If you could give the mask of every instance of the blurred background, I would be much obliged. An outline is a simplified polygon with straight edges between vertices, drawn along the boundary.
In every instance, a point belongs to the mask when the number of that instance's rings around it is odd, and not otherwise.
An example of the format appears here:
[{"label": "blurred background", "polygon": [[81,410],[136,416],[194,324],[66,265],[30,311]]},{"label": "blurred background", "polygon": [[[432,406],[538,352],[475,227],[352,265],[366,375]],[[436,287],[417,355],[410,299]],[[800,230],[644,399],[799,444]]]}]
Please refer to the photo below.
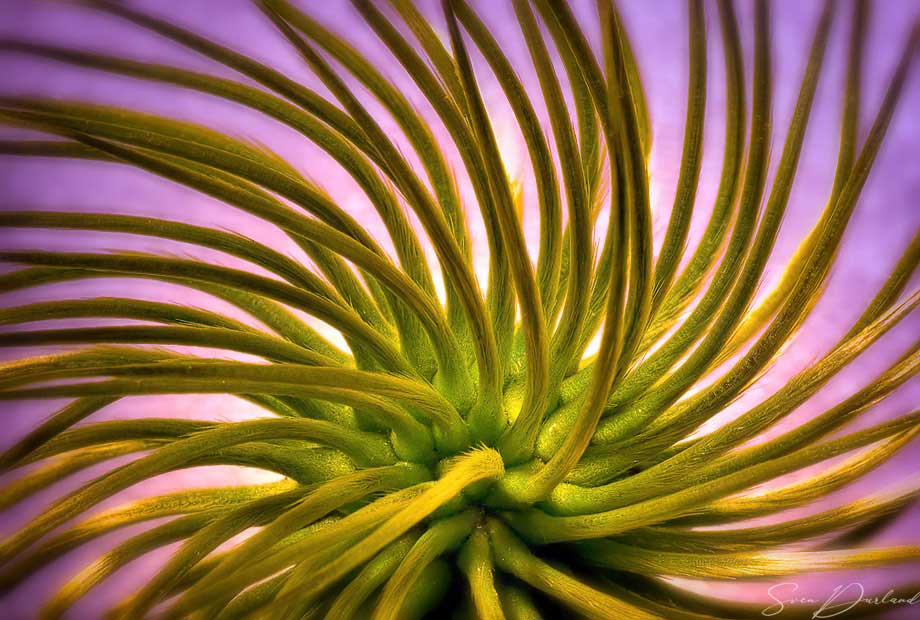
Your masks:
[{"label": "blurred background", "polygon": [[[763,377],[713,422],[719,424],[751,408],[824,353],[845,333],[877,291],[920,224],[920,73],[915,66],[879,157],[852,218],[825,292],[792,344]],[[268,147],[322,187],[391,249],[381,222],[353,181],[328,155],[290,129],[242,107],[188,90],[85,70],[9,52],[0,52],[0,95],[38,95],[105,103],[197,122]],[[88,210],[154,216],[238,231],[304,261],[310,262],[278,229],[205,196],[129,167],[85,161],[0,156],[0,209]],[[684,0],[621,0],[619,4],[637,53],[654,127],[650,171],[656,242],[660,245],[671,209],[680,163],[687,89],[687,9]],[[851,2],[840,0],[792,195],[758,298],[769,292],[801,240],[818,219],[830,193],[836,160]],[[230,70],[124,21],[71,3],[7,0],[0,1],[0,39],[39,41],[189,68],[248,82]],[[131,3],[259,60],[327,96],[327,92],[268,21],[246,0],[154,0]],[[477,271],[485,285],[488,256],[481,222],[457,154],[423,96],[346,0],[300,0],[299,5],[366,54],[431,122],[456,168],[473,235]],[[771,175],[778,161],[822,2],[778,0],[771,2],[774,93]],[[865,136],[909,31],[920,12],[917,0],[872,1],[863,72],[861,135]],[[714,200],[721,167],[725,111],[721,43],[715,2],[706,0],[709,74],[703,163],[687,258],[703,231]],[[799,590],[782,596],[825,600],[836,586],[860,582],[868,593],[920,578],[919,563],[890,570],[857,571],[760,582],[683,583],[700,591],[734,600],[770,603],[769,586],[794,581]],[[920,313],[913,313],[787,419],[779,431],[806,420],[846,398],[889,365],[920,337]],[[61,283],[0,295],[0,307],[67,296],[133,295],[143,299],[181,302],[214,309],[253,323],[229,305],[184,287],[136,279],[100,279]],[[200,257],[231,266],[243,263],[222,254],[143,237],[85,232],[0,230],[1,249],[140,250]],[[474,52],[477,74],[508,171],[522,186],[528,244],[535,251],[538,235],[536,192],[524,143],[505,98],[481,57]],[[149,416],[239,420],[266,414],[255,406],[230,396],[126,397],[91,417],[91,421]],[[104,549],[150,526],[132,527],[68,554],[0,598],[0,618],[29,619],[40,601]],[[547,117],[510,1],[470,0],[509,56],[544,121]],[[94,512],[129,499],[189,486],[222,485],[269,480],[272,474],[243,468],[203,467],[171,473],[129,489],[95,508]],[[920,444],[916,443],[858,483],[782,518],[805,515],[906,481],[920,471]],[[175,547],[146,555],[97,587],[73,609],[72,618],[93,619],[144,581]],[[40,401],[0,403],[0,449],[11,445],[65,401]],[[81,473],[0,514],[0,536],[15,531],[65,491],[113,466],[109,463]],[[845,429],[854,430],[912,410],[920,403],[920,381],[916,377]],[[915,507],[869,541],[869,545],[920,544],[920,507]],[[745,53],[749,104],[752,45],[752,1],[736,2]],[[418,163],[394,122],[353,79],[349,81],[414,164]],[[592,0],[570,0],[597,50],[599,35]],[[418,5],[447,39],[438,1],[423,0]],[[0,348],[1,359],[17,359],[38,350]],[[902,608],[895,617],[920,618],[920,604]],[[4,138],[34,135],[0,128]],[[0,479],[4,484],[16,479],[24,469]],[[916,276],[907,290],[917,289]]]}]

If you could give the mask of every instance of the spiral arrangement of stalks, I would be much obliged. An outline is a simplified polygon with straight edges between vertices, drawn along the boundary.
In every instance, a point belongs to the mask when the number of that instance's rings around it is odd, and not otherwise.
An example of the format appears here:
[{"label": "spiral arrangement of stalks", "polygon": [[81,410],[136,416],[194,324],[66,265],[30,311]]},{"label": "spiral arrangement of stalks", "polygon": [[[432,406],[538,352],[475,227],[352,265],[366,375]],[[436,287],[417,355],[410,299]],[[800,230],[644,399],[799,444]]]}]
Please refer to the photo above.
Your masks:
[{"label": "spiral arrangement of stalks", "polygon": [[[250,264],[251,269],[165,252],[4,250],[0,293],[85,279],[128,278],[179,286],[211,296],[249,316],[255,323],[193,305],[133,297],[60,297],[0,309],[2,347],[69,346],[1,364],[0,400],[71,399],[2,454],[0,465],[9,476],[0,504],[8,508],[89,467],[121,459],[120,463],[72,490],[0,543],[0,589],[13,589],[58,556],[126,527],[152,522],[95,559],[35,609],[38,618],[58,618],[113,572],[149,552],[180,543],[146,583],[110,611],[110,618],[321,620],[443,618],[507,619],[722,620],[763,617],[756,607],[695,594],[666,578],[731,579],[891,565],[919,559],[917,546],[865,547],[858,537],[911,507],[920,489],[916,481],[799,519],[779,515],[841,489],[891,458],[920,432],[920,409],[853,431],[845,427],[918,372],[920,341],[913,342],[896,362],[819,416],[755,443],[917,307],[920,296],[909,284],[920,259],[920,232],[848,332],[818,359],[756,405],[713,430],[700,429],[744,393],[781,354],[818,301],[918,51],[916,28],[860,140],[862,61],[870,2],[826,3],[817,24],[775,174],[769,183],[772,85],[769,2],[754,0],[752,73],[744,68],[741,31],[731,0],[688,0],[688,85],[683,151],[675,197],[661,247],[653,243],[648,163],[652,140],[643,84],[627,31],[612,0],[595,2],[600,49],[564,0],[509,0],[539,86],[539,101],[524,88],[496,33],[465,0],[444,0],[442,32],[409,0],[353,0],[354,7],[431,105],[437,130],[375,62],[290,1],[259,0],[256,5],[324,88],[321,93],[265,64],[174,23],[112,0],[83,0],[86,10],[103,11],[224,66],[221,75],[21,39],[0,40],[0,51],[195,91],[231,102],[283,124],[329,154],[360,188],[388,233],[375,236],[318,184],[261,144],[185,121],[96,103],[17,95],[0,97],[0,123],[45,135],[0,141],[5,156],[71,158],[132,166],[205,194],[281,230],[301,253],[296,257],[224,227],[101,211],[37,209],[4,203],[0,223],[5,235],[28,229],[127,234],[198,246]],[[825,207],[769,294],[757,298],[795,177],[833,21],[849,23],[837,173]],[[103,421],[87,419],[117,401],[140,395],[230,394],[260,407],[262,417],[234,422],[169,417]],[[701,171],[708,65],[725,63],[724,151],[718,191],[705,231],[690,256],[684,257]],[[161,474],[204,465],[236,465],[281,474],[272,483],[180,489],[97,511],[110,497]],[[519,182],[509,176],[481,86],[480,60],[501,88],[525,142],[537,207],[525,215]],[[469,220],[480,217],[489,249],[487,282],[476,274]],[[410,158],[352,85],[357,82],[395,122],[414,152]],[[751,494],[748,490],[796,471],[848,455],[802,481]],[[539,219],[539,247],[527,248],[523,218]],[[90,326],[47,328],[36,321],[106,319]],[[721,58],[707,58],[707,35],[719,32]],[[782,618],[811,617],[812,609],[790,605]],[[780,514],[768,525],[744,525],[744,520]],[[464,182],[476,200],[460,199]]]}]

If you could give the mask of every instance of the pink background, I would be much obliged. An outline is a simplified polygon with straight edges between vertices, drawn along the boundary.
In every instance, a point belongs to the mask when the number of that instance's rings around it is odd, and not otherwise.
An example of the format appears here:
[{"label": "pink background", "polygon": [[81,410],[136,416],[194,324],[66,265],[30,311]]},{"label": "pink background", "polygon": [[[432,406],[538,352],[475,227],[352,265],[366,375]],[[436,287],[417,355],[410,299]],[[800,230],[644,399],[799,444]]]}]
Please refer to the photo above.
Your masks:
[{"label": "pink background", "polygon": [[[883,148],[851,222],[824,295],[783,357],[718,420],[737,415],[781,387],[790,377],[828,350],[863,310],[920,224],[920,118],[920,73],[915,66]],[[256,138],[322,186],[382,240],[385,232],[366,198],[330,158],[293,131],[244,108],[200,94],[5,53],[0,55],[0,94],[38,94],[104,102],[200,122],[242,138]],[[3,157],[0,167],[0,209],[90,210],[149,215],[238,230],[297,258],[303,255],[277,229],[190,190],[125,167],[84,162]],[[661,242],[673,198],[682,144],[686,86],[686,8],[684,2],[623,0],[621,5],[643,72],[653,121],[654,141],[650,170],[656,241]],[[841,1],[796,181],[776,247],[759,294],[766,293],[825,204],[834,175],[850,4]],[[64,4],[8,0],[0,4],[0,36],[64,44],[238,77],[230,71],[117,19]],[[246,0],[174,0],[135,3],[263,61],[322,93],[326,92],[267,22]],[[778,161],[821,2],[781,1],[773,3],[774,116],[773,165]],[[874,1],[864,66],[863,135],[869,126],[909,28],[920,13],[920,4],[912,0]],[[706,2],[710,78],[702,176],[690,239],[691,248],[704,229],[717,187],[722,155],[723,105],[721,46],[715,2]],[[902,354],[920,334],[920,315],[915,312],[795,412],[789,423],[804,421],[853,393]],[[236,259],[181,244],[123,235],[18,230],[0,232],[3,249],[114,249],[165,250],[236,265]],[[142,280],[98,280],[58,284],[2,297],[3,306],[59,297],[126,295],[205,306],[241,316],[225,304],[184,288]],[[91,421],[148,416],[238,420],[263,414],[254,406],[222,396],[163,396],[125,399],[93,416]],[[345,0],[305,1],[301,5],[363,50],[432,122],[438,137],[447,137],[420,93]],[[535,248],[538,231],[534,187],[525,148],[503,95],[478,56],[473,57],[508,170],[524,183],[528,243]],[[780,581],[799,581],[804,596],[823,599],[834,586],[856,580],[881,591],[920,574],[916,564],[890,569],[752,583],[693,584],[696,588],[733,599],[767,600],[767,586]],[[126,535],[119,532],[69,554],[0,600],[0,618],[29,619],[37,603],[73,572]],[[272,479],[266,472],[211,466],[169,474],[130,489],[97,508],[184,486],[223,485]],[[173,548],[149,554],[101,585],[74,608],[73,618],[93,618],[142,582]],[[805,510],[795,511],[797,516],[916,478],[920,455],[917,443],[862,481]],[[509,2],[472,2],[498,37],[531,93],[539,92]],[[62,402],[3,403],[2,446],[10,445]],[[920,381],[914,379],[849,427],[860,427],[911,411],[920,400]],[[69,480],[0,515],[0,534],[13,532],[78,481]],[[915,508],[873,540],[873,544],[919,544],[920,509]],[[749,79],[752,36],[751,2],[737,2]],[[478,215],[471,216],[477,268],[484,282],[487,251]],[[598,38],[592,0],[572,0],[595,45]],[[398,134],[395,123],[356,86],[389,134]],[[443,34],[436,1],[420,3]],[[470,214],[476,208],[461,174],[461,186]],[[3,359],[19,358],[30,351],[0,349]]]}]

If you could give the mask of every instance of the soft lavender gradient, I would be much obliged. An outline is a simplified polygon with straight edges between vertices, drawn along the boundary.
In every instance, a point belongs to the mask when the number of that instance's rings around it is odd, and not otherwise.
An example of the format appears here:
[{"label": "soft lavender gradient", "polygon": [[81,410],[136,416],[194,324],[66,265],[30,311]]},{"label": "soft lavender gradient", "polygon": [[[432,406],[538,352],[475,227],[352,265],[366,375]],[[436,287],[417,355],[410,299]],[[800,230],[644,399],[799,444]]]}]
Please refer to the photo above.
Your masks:
[{"label": "soft lavender gradient", "polygon": [[[753,388],[718,419],[728,419],[758,402],[819,356],[844,333],[880,285],[920,223],[916,196],[920,190],[920,126],[914,112],[920,108],[920,79],[915,68],[886,141],[847,234],[825,294],[788,351]],[[376,214],[350,178],[321,151],[290,130],[245,109],[203,95],[13,55],[0,56],[2,91],[101,101],[197,121],[238,136],[257,138],[320,183],[373,232],[385,235]],[[189,190],[125,167],[71,161],[4,158],[0,170],[0,205],[5,209],[33,208],[95,210],[158,216],[235,229],[302,259],[301,253],[276,229]],[[625,0],[620,2],[643,69],[654,126],[654,146],[651,165],[656,238],[660,244],[669,213],[680,160],[686,83],[686,8],[681,0],[657,1]],[[850,3],[842,1],[792,197],[761,293],[767,292],[796,246],[819,215],[833,179]],[[148,33],[106,16],[54,3],[7,0],[0,5],[0,36],[30,38],[211,71],[234,78],[233,73]],[[266,62],[319,91],[326,92],[247,0],[189,0],[165,3],[151,0],[136,3]],[[773,162],[778,160],[820,3],[784,0],[773,3],[775,83]],[[865,69],[863,128],[868,126],[909,28],[920,13],[920,4],[912,0],[891,0],[874,4]],[[710,63],[705,156],[690,244],[699,239],[714,197],[721,163],[723,108],[721,51],[714,2],[707,2]],[[850,394],[894,360],[920,335],[920,317],[915,313],[794,413],[789,422],[804,421]],[[128,398],[94,416],[93,420],[148,416],[169,416],[235,420],[262,414],[257,408],[230,397],[212,396]],[[125,295],[195,304],[233,313],[229,306],[183,288],[141,280],[111,280],[46,286],[1,300],[6,305],[61,296]],[[123,248],[178,251],[234,265],[239,261],[216,253],[138,237],[82,233],[17,231],[2,238],[3,248],[53,247],[67,250]],[[429,118],[434,116],[418,90],[358,18],[347,0],[306,0],[302,5],[371,56]],[[524,146],[507,105],[487,70],[480,71],[484,92],[509,170],[523,179],[527,209],[526,232],[532,248],[538,238],[534,188]],[[31,618],[37,603],[83,564],[125,536],[117,534],[66,556],[0,601],[0,617],[13,620]],[[102,506],[191,485],[224,485],[268,479],[263,471],[208,467],[169,474],[125,491]],[[95,590],[74,608],[73,618],[93,618],[143,581],[170,550],[160,550],[137,562]],[[479,1],[474,4],[499,37],[532,94],[539,91],[508,2]],[[920,465],[917,442],[863,481],[796,515],[813,512],[908,478]],[[835,584],[859,579],[875,590],[920,576],[920,567],[911,565],[892,570],[815,576],[799,580],[803,595],[822,599]],[[3,446],[13,443],[60,402],[5,403]],[[920,381],[914,380],[860,418],[859,427],[912,410],[920,398]],[[3,535],[14,530],[79,481],[66,481],[0,516]],[[920,544],[920,510],[915,509],[873,542]],[[768,584],[694,584],[698,588],[726,598],[765,601]],[[750,71],[751,2],[737,3]],[[597,44],[592,0],[573,0],[573,5]],[[483,275],[487,254],[478,216],[472,216],[478,271]],[[436,0],[424,0],[423,7],[443,33]],[[380,123],[398,133],[394,121],[380,113]],[[461,186],[472,214],[474,202],[461,177]],[[28,352],[0,350],[6,360]],[[433,120],[437,135],[444,136],[443,128]],[[917,617],[907,608],[902,617]]]}]

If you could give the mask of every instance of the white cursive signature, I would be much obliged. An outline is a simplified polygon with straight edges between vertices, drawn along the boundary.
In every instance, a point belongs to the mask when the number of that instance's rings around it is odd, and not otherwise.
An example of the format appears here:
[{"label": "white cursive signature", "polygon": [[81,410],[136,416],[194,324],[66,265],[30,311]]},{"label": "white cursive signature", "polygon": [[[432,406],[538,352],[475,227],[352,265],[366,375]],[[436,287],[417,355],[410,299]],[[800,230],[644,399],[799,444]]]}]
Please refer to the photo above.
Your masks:
[{"label": "white cursive signature", "polygon": [[865,587],[860,582],[852,582],[848,584],[835,586],[826,599],[820,599],[792,596],[799,590],[799,585],[794,582],[786,582],[773,585],[769,588],[767,594],[774,603],[761,611],[762,615],[769,617],[776,616],[782,613],[788,605],[797,605],[814,606],[815,610],[812,615],[813,620],[829,618],[839,616],[853,609],[859,605],[871,605],[875,606],[890,605],[911,605],[920,604],[920,591],[909,598],[895,596],[894,591],[890,590],[882,596],[866,596]]}]

